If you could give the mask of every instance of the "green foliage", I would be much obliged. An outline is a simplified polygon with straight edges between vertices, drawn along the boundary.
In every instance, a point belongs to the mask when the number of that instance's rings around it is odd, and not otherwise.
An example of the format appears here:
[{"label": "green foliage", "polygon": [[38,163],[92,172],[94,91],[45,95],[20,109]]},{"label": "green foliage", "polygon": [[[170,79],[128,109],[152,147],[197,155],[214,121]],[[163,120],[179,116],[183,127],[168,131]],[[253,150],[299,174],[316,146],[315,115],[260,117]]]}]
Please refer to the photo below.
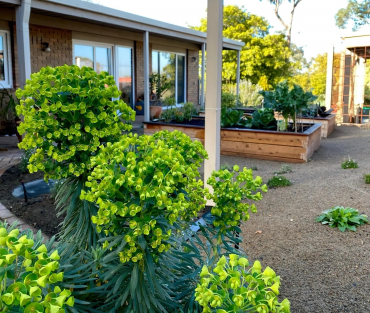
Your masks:
[{"label": "green foliage", "polygon": [[0,111],[0,117],[6,121],[10,121],[17,117],[16,107],[19,103],[17,98],[7,89],[5,88],[0,84],[0,108],[2,108]]},{"label": "green foliage", "polygon": [[[155,92],[156,97],[155,100],[154,105],[158,105],[162,104],[160,102],[163,98],[164,94],[172,87],[172,83],[168,76],[165,74],[161,75],[156,73],[152,73],[149,78],[150,93],[152,94]],[[176,100],[173,98],[169,98],[174,100],[168,100],[166,101],[171,101]],[[166,103],[166,105],[170,105],[170,103]]]},{"label": "green foliage", "polygon": [[232,171],[233,169],[233,165],[232,167],[229,163],[225,163],[221,165],[220,168],[221,170],[225,170]]},{"label": "green foliage", "polygon": [[366,184],[370,184],[370,174],[366,174],[365,173],[364,178]]},{"label": "green foliage", "polygon": [[282,114],[285,120],[286,124],[288,124],[288,120],[289,118],[293,120],[293,126],[295,123],[297,113],[298,114],[304,109],[308,107],[308,103],[315,100],[317,98],[310,92],[305,92],[301,86],[295,85],[290,89],[288,82],[284,81],[277,85],[274,91],[262,91],[261,93],[264,98],[264,103],[266,107],[271,108],[278,112]]},{"label": "green foliage", "polygon": [[349,21],[351,21],[354,23],[353,27],[353,31],[357,31],[360,27],[369,23],[370,1],[368,0],[361,1],[353,0],[349,0],[347,7],[339,10],[335,16],[336,21],[336,25],[340,28],[345,29]]},{"label": "green foliage", "polygon": [[263,108],[258,110],[253,113],[252,122],[252,128],[257,129],[263,129],[267,130],[276,129],[277,122],[274,116],[274,110],[272,109],[267,108]]},{"label": "green foliage", "polygon": [[243,112],[244,111],[227,108],[221,110],[221,127],[250,127],[251,123],[250,118],[245,117]]},{"label": "green foliage", "polygon": [[27,150],[23,151],[23,153],[20,160],[19,165],[18,165],[22,173],[29,173],[28,165],[31,163],[29,161],[31,157],[36,151],[35,149],[29,149],[31,150]]},{"label": "green foliage", "polygon": [[292,171],[292,169],[290,165],[284,165],[286,164],[282,165],[279,171],[273,173],[279,175],[289,173],[293,172]]},{"label": "green foliage", "polygon": [[348,159],[344,160],[341,165],[341,168],[344,169],[348,169],[357,168],[359,167],[356,161],[352,159],[349,156]]},{"label": "green foliage", "polygon": [[228,261],[224,256],[220,258],[215,268],[210,273],[208,267],[204,266],[200,275],[201,280],[196,289],[196,300],[203,308],[203,312],[225,313],[230,312],[236,313],[247,312],[259,312],[264,313],[273,312],[290,313],[290,301],[286,299],[279,303],[278,299],[280,283],[280,278],[272,269],[268,267],[262,272],[262,267],[259,261],[255,261],[252,267],[248,269],[249,265],[249,261],[245,258],[231,253]]},{"label": "green foliage", "polygon": [[[251,81],[246,80],[242,80],[239,85],[239,97],[238,106],[249,106],[256,107],[261,106],[261,105],[263,98],[259,92],[263,89],[257,84],[255,85],[250,82]],[[234,84],[228,84],[223,86],[223,89],[227,92],[232,94],[236,96],[237,91],[236,90],[236,85]]]},{"label": "green foliage", "polygon": [[324,211],[322,215],[319,216],[315,221],[323,224],[327,224],[333,228],[338,227],[341,232],[343,232],[347,230],[356,231],[357,227],[368,223],[368,219],[366,215],[360,215],[357,209],[350,208],[346,208],[337,206],[329,210]]},{"label": "green foliage", "polygon": [[267,185],[271,188],[274,188],[290,186],[291,184],[290,180],[283,176],[274,176],[268,181]]},{"label": "green foliage", "polygon": [[213,224],[215,227],[219,227],[221,233],[226,233],[226,232],[239,224],[241,220],[246,222],[249,218],[249,210],[254,213],[257,211],[255,204],[243,203],[241,201],[246,199],[256,201],[262,200],[262,196],[260,190],[267,193],[267,186],[262,184],[262,178],[258,176],[254,179],[252,170],[244,168],[243,170],[239,172],[239,166],[235,165],[231,173],[227,170],[214,172],[207,182],[213,189],[213,194],[208,196],[213,200],[215,204],[211,211],[215,218]]},{"label": "green foliage", "polygon": [[224,109],[231,109],[236,107],[237,105],[237,99],[236,94],[231,93],[223,91],[221,95],[221,108]]},{"label": "green foliage", "polygon": [[47,67],[43,68],[37,73],[32,74],[23,90],[18,88],[16,94],[19,99],[24,98],[17,107],[17,113],[24,116],[24,120],[18,128],[20,134],[26,133],[25,137],[19,145],[21,149],[27,150],[37,148],[36,152],[30,159],[29,169],[31,173],[41,170],[45,172],[45,179],[52,178],[65,178],[72,175],[78,177],[90,169],[90,158],[99,151],[102,142],[113,142],[118,140],[123,130],[130,130],[132,126],[124,123],[120,120],[132,121],[135,117],[135,112],[121,100],[110,101],[114,98],[118,98],[120,94],[115,82],[114,77],[105,72],[98,74],[90,68],[64,65],[56,68]]},{"label": "green foliage", "polygon": [[192,120],[192,116],[197,114],[198,113],[193,103],[189,102],[186,103],[185,103],[180,107],[171,107],[163,111],[162,110],[161,119],[165,119],[163,120],[168,123],[169,122],[181,123]]},{"label": "green foliage", "polygon": [[64,272],[58,272],[60,257],[57,250],[48,254],[48,249],[44,244],[34,249],[35,242],[26,235],[19,237],[19,229],[14,229],[9,232],[3,226],[0,230],[0,268],[1,272],[0,277],[0,293],[1,297],[0,308],[1,311],[17,311],[26,313],[33,312],[50,312],[61,313],[65,312],[66,306],[74,307],[74,298],[68,289],[63,290],[55,284],[63,281]]},{"label": "green foliage", "polygon": [[[241,79],[250,81],[254,84],[259,84],[262,88],[266,89],[270,88],[280,81],[289,77],[289,69],[292,65],[288,58],[291,56],[291,51],[288,46],[285,36],[281,34],[269,35],[270,26],[264,18],[248,13],[243,7],[239,7],[235,5],[228,5],[224,7],[223,21],[224,19],[223,36],[235,40],[240,40],[246,44],[241,50],[240,69]],[[235,51],[223,51],[223,69],[222,76],[224,82],[235,83],[236,79],[236,65],[237,55]],[[203,18],[200,22],[200,26],[192,27],[194,29],[207,32],[207,19]]]}]

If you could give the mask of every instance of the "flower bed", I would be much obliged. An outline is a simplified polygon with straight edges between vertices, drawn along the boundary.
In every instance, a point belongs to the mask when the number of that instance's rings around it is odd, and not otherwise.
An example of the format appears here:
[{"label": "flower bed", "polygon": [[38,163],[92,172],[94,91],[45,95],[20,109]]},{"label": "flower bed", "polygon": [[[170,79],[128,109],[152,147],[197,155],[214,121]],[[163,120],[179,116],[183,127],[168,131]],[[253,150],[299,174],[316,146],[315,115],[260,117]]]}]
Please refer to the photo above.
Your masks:
[{"label": "flower bed", "polygon": [[[247,157],[287,162],[301,163],[307,162],[316,150],[320,147],[321,141],[321,123],[310,124],[308,123],[303,126],[312,126],[300,133],[287,132],[234,128],[221,128],[221,154]],[[183,124],[177,124],[153,122],[144,122],[144,134],[152,134],[161,130],[167,130],[172,131],[176,129],[188,135],[194,140],[200,140],[204,145],[205,133],[204,126]]]}]

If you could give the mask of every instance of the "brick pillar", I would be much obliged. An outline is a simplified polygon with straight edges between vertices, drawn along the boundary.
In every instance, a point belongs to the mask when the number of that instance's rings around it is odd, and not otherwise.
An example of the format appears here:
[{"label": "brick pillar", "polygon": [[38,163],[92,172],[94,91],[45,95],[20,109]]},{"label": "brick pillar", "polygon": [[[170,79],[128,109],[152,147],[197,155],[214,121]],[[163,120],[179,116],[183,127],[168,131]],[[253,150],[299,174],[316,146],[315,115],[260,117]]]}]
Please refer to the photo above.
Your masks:
[{"label": "brick pillar", "polygon": [[[197,50],[187,50],[187,101],[197,105],[199,104],[199,51]],[[196,60],[194,62],[193,59],[195,56]]]}]

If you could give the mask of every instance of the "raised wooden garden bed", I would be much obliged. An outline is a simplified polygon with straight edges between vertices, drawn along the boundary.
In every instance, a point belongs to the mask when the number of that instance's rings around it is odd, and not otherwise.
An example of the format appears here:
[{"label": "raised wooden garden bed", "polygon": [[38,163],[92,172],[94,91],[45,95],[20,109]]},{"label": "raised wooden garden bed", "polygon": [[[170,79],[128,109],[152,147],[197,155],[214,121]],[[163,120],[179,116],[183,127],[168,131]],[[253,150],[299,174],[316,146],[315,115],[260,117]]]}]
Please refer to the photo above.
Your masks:
[{"label": "raised wooden garden bed", "polygon": [[[335,119],[336,115],[334,114],[330,114],[329,116],[325,117],[320,117],[310,118],[306,117],[300,118],[298,120],[299,122],[308,123],[313,123],[311,122],[317,123],[321,123],[322,125],[321,130],[321,134],[322,138],[327,138],[335,129]],[[280,115],[279,117],[280,121],[282,118]],[[277,113],[275,116],[278,119]]]},{"label": "raised wooden garden bed", "polygon": [[[299,163],[307,162],[316,150],[320,147],[321,141],[321,123],[311,124],[313,126],[302,133],[283,132],[260,130],[229,128],[221,128],[221,154],[279,161]],[[167,130],[171,131],[178,130],[183,132],[194,140],[199,140],[204,144],[205,133],[204,126],[150,122],[144,122],[144,134],[153,134],[161,130]]]}]

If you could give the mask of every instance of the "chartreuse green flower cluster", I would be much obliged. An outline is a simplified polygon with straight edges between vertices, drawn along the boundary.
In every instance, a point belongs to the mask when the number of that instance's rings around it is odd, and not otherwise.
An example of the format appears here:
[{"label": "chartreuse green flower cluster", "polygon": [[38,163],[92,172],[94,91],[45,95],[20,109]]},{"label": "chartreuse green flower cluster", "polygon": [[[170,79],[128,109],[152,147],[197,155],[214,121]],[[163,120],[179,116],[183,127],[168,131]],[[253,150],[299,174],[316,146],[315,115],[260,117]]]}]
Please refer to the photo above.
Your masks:
[{"label": "chartreuse green flower cluster", "polygon": [[62,290],[57,286],[52,289],[52,284],[63,281],[63,272],[57,273],[59,266],[58,260],[60,259],[57,250],[48,255],[46,246],[42,245],[35,250],[33,249],[34,241],[26,236],[19,237],[19,230],[15,229],[9,232],[4,228],[0,228],[0,311],[3,312],[18,310],[25,313],[37,312],[54,313],[64,313],[66,305],[70,306],[74,306],[74,297],[71,296],[71,290]]},{"label": "chartreuse green flower cluster", "polygon": [[290,313],[290,302],[286,299],[279,303],[277,296],[279,295],[280,279],[271,268],[267,267],[263,272],[260,262],[256,261],[251,268],[247,269],[249,263],[247,259],[231,253],[228,261],[223,255],[217,263],[217,265],[210,273],[208,267],[204,266],[200,274],[201,279],[196,289],[195,299],[203,308],[204,313],[212,312],[217,313],[234,313],[257,312],[261,313],[278,312]]},{"label": "chartreuse green flower cluster", "polygon": [[215,227],[219,227],[221,233],[224,233],[231,228],[239,225],[241,220],[246,222],[249,218],[249,210],[253,213],[257,212],[256,206],[252,204],[240,202],[243,200],[249,200],[258,201],[262,199],[262,194],[258,191],[259,189],[264,192],[267,192],[267,186],[262,184],[262,178],[258,176],[254,179],[252,170],[245,168],[241,171],[239,171],[239,166],[235,165],[233,171],[225,170],[214,172],[207,182],[213,189],[213,194],[211,197],[215,204],[211,211],[215,218],[213,223]]},{"label": "chartreuse green flower cluster", "polygon": [[121,262],[137,262],[143,259],[144,247],[149,247],[153,257],[157,260],[158,254],[171,248],[170,238],[173,224],[179,220],[190,221],[205,205],[205,196],[208,190],[203,188],[203,182],[196,178],[200,176],[198,170],[201,162],[208,156],[201,143],[197,141],[193,142],[187,135],[178,131],[171,132],[161,131],[152,136],[124,135],[118,143],[108,143],[106,147],[101,147],[100,153],[92,159],[91,164],[94,168],[86,184],[91,191],[81,193],[81,199],[95,202],[99,208],[97,215],[91,219],[97,226],[98,231],[104,230],[105,234],[124,235],[124,239],[127,243],[123,251],[119,253]]},{"label": "chartreuse green flower cluster", "polygon": [[88,67],[69,66],[65,65],[58,67],[44,67],[37,73],[33,73],[23,89],[18,89],[16,95],[21,101],[17,108],[17,114],[25,117],[18,129],[20,134],[27,133],[18,147],[25,150],[36,149],[36,153],[31,156],[28,167],[31,173],[41,170],[45,172],[45,179],[52,178],[64,178],[72,175],[79,176],[85,172],[90,166],[90,157],[97,153],[102,143],[117,141],[123,131],[127,131],[132,128],[132,124],[124,123],[134,120],[136,113],[121,100],[112,100],[119,98],[121,93],[117,88],[114,77],[105,72],[98,74]]}]

